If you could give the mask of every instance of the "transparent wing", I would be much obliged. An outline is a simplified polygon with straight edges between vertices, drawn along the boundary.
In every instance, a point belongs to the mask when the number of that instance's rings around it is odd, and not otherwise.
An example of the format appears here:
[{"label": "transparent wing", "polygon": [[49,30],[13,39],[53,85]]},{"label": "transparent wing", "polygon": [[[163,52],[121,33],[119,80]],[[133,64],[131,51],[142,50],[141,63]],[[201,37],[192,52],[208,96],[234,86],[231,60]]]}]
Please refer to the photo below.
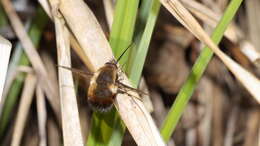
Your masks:
[{"label": "transparent wing", "polygon": [[87,72],[77,69],[64,66],[59,65],[55,65],[58,67],[69,70],[73,73],[77,74],[85,78],[88,78],[89,76],[93,76],[93,73]]}]

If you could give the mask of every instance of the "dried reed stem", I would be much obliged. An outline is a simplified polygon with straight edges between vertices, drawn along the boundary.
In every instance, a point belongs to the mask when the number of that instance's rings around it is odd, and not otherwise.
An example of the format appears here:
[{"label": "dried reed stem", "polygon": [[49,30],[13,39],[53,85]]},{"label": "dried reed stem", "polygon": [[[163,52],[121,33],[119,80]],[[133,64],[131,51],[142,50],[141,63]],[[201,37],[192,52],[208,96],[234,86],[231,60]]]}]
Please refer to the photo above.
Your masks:
[{"label": "dried reed stem", "polygon": [[35,75],[31,74],[28,74],[25,80],[25,83],[21,97],[21,99],[18,110],[18,114],[16,117],[15,125],[12,139],[11,144],[11,146],[19,146],[21,141],[23,131],[25,126],[26,120],[29,110],[31,106],[31,101],[32,103],[33,96],[35,89],[37,79],[36,79]]},{"label": "dried reed stem", "polygon": [[47,117],[46,106],[44,94],[39,84],[38,84],[36,89],[36,93],[37,99],[36,97],[37,109],[38,122],[39,132],[39,146],[46,146],[47,144],[46,127],[45,129],[46,125]]},{"label": "dried reed stem", "polygon": [[110,31],[112,29],[112,25],[113,21],[114,10],[113,1],[111,0],[103,0],[103,6],[104,4],[106,18],[109,29]]},{"label": "dried reed stem", "polygon": [[2,37],[1,35],[0,37],[0,60],[1,64],[0,71],[0,102],[1,104],[2,94],[3,90],[6,77],[6,76],[9,60],[11,50],[11,46],[12,46],[10,42]]},{"label": "dried reed stem", "polygon": [[[62,123],[63,135],[64,145],[67,146],[72,146],[70,145],[79,146],[83,146],[83,141],[81,132],[79,116],[77,103],[76,94],[74,89],[74,85],[73,81],[72,72],[68,70],[61,68],[59,68],[59,78],[60,100],[61,105]],[[71,66],[70,44],[69,37],[69,32],[67,28],[65,26],[64,20],[58,11],[59,0],[49,0],[51,5],[52,11],[52,15],[54,19],[55,28],[56,36],[57,49],[58,59],[58,64],[62,66],[72,67]]]}]

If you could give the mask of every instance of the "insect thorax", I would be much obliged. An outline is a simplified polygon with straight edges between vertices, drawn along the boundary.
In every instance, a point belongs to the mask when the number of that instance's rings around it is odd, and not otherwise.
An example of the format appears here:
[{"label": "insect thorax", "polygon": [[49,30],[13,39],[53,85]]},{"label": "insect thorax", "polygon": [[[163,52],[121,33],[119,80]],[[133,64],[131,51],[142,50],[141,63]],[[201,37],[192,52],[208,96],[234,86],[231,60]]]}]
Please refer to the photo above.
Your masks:
[{"label": "insect thorax", "polygon": [[106,64],[97,71],[91,79],[90,86],[89,85],[88,99],[90,99],[94,100],[97,98],[103,99],[110,98],[114,98],[115,95],[117,91],[116,90],[115,83],[117,79],[117,68],[115,64],[106,63]]}]

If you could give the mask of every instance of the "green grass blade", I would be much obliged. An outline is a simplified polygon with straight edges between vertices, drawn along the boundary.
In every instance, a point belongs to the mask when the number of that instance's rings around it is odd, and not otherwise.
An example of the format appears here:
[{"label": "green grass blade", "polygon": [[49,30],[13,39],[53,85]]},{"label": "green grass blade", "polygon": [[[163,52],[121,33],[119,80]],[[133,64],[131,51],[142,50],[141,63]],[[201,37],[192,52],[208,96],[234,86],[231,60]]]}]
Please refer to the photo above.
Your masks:
[{"label": "green grass blade", "polygon": [[154,28],[157,18],[160,8],[160,4],[159,0],[153,0],[151,1],[143,1],[143,3],[141,6],[140,18],[138,22],[139,29],[137,29],[136,38],[135,40],[138,42],[137,45],[136,50],[132,50],[129,63],[128,70],[129,78],[136,88],[138,84],[140,79],[144,64],[147,54],[150,42]]},{"label": "green grass blade", "polygon": [[[187,80],[181,89],[179,93],[176,98],[176,99],[167,116],[161,128],[161,133],[165,141],[168,141],[170,138],[187,104],[200,79],[213,55],[213,53],[210,48],[206,47],[205,47],[200,54],[194,65],[190,74],[189,75]],[[229,5],[219,23],[215,29],[211,37],[213,41],[218,45],[220,41],[223,36],[226,29],[236,13],[242,2],[242,0],[232,0]]]},{"label": "green grass blade", "polygon": [[[18,97],[21,91],[22,86],[25,78],[25,74],[21,73],[22,74],[19,74],[13,82],[11,86],[4,105],[1,117],[0,118],[0,138],[4,135],[5,129],[6,129],[11,117],[12,113],[14,107],[17,102]],[[44,26],[47,24],[48,18],[42,8],[38,8],[37,13],[35,17],[32,22],[32,24],[29,30],[29,35],[35,45],[37,46],[39,43]],[[21,56],[21,57],[19,60],[19,65],[29,65],[29,61],[24,52]]]},{"label": "green grass blade", "polygon": [[[112,27],[110,38],[110,44],[116,59],[120,56],[125,49],[131,44],[133,36],[138,8],[139,0],[118,0],[117,3],[115,13],[114,21]],[[127,51],[119,62],[122,64],[126,63],[128,59],[129,54],[128,52],[130,51]]]},{"label": "green grass blade", "polygon": [[[118,127],[111,127],[111,122],[117,123],[116,119],[117,120],[119,119],[116,115],[115,108],[108,113],[102,113],[94,112],[92,116],[92,122],[90,134],[88,140],[87,145],[92,146],[98,146],[109,145],[113,146],[109,143],[111,143],[111,136],[114,128],[115,129]],[[121,145],[121,141],[119,144],[112,143],[115,145]],[[120,124],[118,125],[113,125],[116,126],[120,126]],[[121,130],[117,130],[116,132],[120,131]]]}]

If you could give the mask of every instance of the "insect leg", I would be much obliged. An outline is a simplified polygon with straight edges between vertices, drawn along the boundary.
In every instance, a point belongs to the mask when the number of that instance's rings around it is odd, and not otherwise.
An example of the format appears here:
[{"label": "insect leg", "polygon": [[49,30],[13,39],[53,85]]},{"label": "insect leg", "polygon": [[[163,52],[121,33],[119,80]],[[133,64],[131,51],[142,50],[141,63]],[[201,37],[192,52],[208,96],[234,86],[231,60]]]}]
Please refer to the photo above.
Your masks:
[{"label": "insect leg", "polygon": [[131,97],[133,97],[141,101],[142,101],[142,98],[128,93],[129,90],[124,89],[126,88],[120,88],[120,86],[117,92],[119,94],[125,94]]}]

